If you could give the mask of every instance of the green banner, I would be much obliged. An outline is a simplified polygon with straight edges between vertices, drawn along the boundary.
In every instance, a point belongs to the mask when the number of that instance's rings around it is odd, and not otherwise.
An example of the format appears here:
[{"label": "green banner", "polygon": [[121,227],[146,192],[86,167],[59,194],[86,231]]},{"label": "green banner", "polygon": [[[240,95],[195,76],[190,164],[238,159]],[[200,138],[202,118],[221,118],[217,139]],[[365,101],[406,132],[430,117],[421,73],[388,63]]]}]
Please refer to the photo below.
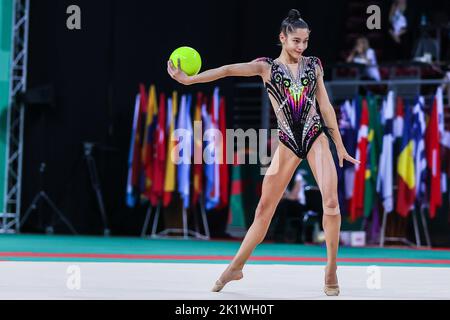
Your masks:
[{"label": "green banner", "polygon": [[7,160],[7,156],[6,154],[8,141],[7,140],[7,112],[9,104],[10,72],[10,66],[12,50],[11,46],[12,42],[12,25],[13,21],[12,17],[13,11],[13,0],[0,0],[0,207],[2,212],[5,212],[4,204],[5,179]]}]

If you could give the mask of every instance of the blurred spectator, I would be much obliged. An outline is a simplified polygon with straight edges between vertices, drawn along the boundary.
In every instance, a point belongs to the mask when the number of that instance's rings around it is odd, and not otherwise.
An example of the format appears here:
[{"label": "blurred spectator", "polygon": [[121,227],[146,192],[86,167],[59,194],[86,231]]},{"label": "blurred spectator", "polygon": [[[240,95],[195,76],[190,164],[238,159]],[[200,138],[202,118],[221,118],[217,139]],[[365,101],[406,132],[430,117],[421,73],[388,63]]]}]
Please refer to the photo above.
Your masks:
[{"label": "blurred spectator", "polygon": [[391,50],[390,58],[394,60],[405,59],[409,59],[410,51],[408,45],[408,21],[405,12],[407,8],[407,0],[394,0],[391,6],[389,14],[389,19],[390,27],[389,31],[390,39],[390,43],[388,48]]},{"label": "blurred spectator", "polygon": [[419,39],[418,39],[416,47],[414,53],[414,60],[421,61],[425,63],[430,63],[437,60],[439,52],[439,45],[437,40],[430,37],[428,33],[424,30],[423,30]]},{"label": "blurred spectator", "polygon": [[407,0],[394,0],[393,4],[392,4],[389,16],[389,20],[391,25],[390,33],[392,37],[397,43],[401,43],[401,36],[407,32],[408,23],[406,17],[404,13],[407,7]]},{"label": "blurred spectator", "polygon": [[447,95],[447,100],[448,104],[450,104],[450,65],[448,65],[445,73],[445,77],[444,77],[443,81],[445,81],[449,82],[442,85],[444,92],[445,95],[445,90]]},{"label": "blurred spectator", "polygon": [[431,37],[429,33],[429,28],[427,21],[427,16],[422,13],[420,21],[420,35],[417,40],[414,51],[414,60],[419,61],[426,63],[431,63],[432,61],[436,61],[440,59],[440,41],[436,38]]},{"label": "blurred spectator", "polygon": [[347,63],[357,63],[366,65],[365,72],[363,78],[371,80],[375,80],[377,81],[381,80],[380,73],[377,64],[377,60],[375,51],[370,46],[368,39],[365,37],[359,37],[356,41],[355,46],[347,58]]}]

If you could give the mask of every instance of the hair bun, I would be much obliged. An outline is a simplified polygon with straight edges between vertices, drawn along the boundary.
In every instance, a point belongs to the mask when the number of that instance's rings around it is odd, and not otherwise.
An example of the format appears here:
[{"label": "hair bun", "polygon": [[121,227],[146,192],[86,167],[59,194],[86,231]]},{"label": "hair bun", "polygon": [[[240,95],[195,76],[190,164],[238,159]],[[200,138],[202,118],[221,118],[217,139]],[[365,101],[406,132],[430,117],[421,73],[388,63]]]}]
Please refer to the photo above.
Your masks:
[{"label": "hair bun", "polygon": [[297,20],[301,19],[301,16],[299,11],[295,9],[291,9],[289,12],[288,17],[289,20]]}]

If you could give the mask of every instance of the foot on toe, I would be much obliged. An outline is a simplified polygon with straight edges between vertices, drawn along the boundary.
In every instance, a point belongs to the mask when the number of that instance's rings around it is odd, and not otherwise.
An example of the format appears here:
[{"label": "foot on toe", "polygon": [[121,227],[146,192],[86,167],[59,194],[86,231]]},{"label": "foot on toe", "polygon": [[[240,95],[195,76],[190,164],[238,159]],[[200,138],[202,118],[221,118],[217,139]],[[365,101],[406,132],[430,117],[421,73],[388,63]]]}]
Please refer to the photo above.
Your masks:
[{"label": "foot on toe", "polygon": [[239,280],[243,278],[243,275],[242,270],[229,270],[227,269],[222,275],[219,280],[218,279],[212,289],[213,292],[217,292],[221,291],[226,284],[231,281],[235,280]]},{"label": "foot on toe", "polygon": [[337,267],[336,266],[328,268],[328,267],[329,266],[325,267],[325,282],[324,291],[327,296],[338,296],[340,292],[336,271]]}]

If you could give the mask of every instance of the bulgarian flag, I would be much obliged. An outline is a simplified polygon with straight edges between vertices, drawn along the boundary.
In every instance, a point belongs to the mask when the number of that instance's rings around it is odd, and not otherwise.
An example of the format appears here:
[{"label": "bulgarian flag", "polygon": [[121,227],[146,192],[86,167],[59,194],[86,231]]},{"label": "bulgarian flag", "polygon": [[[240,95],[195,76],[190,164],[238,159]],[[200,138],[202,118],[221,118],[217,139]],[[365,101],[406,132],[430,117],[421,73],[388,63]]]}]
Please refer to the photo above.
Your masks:
[{"label": "bulgarian flag", "polygon": [[412,119],[410,107],[406,104],[405,108],[403,132],[402,140],[400,148],[400,152],[397,163],[398,181],[398,190],[396,210],[401,216],[406,217],[414,204],[416,193],[415,176],[414,149],[414,140],[411,131],[411,127]]},{"label": "bulgarian flag", "polygon": [[368,142],[368,130],[369,118],[367,100],[363,98],[362,107],[360,125],[357,142],[356,159],[362,163],[355,165],[355,170],[354,191],[351,203],[350,210],[350,220],[353,221],[362,216],[363,216],[364,202],[365,179],[366,171],[367,160]]},{"label": "bulgarian flag", "polygon": [[227,223],[229,226],[243,229],[246,228],[245,215],[245,210],[243,189],[242,170],[243,166],[238,164],[237,155],[235,155],[234,160],[231,171],[231,187],[230,202],[228,219]]},{"label": "bulgarian flag", "polygon": [[430,170],[431,183],[430,198],[430,218],[436,218],[436,209],[442,205],[441,182],[441,171],[440,148],[439,124],[437,99],[435,97],[430,118],[426,134],[426,156],[428,167]]}]

